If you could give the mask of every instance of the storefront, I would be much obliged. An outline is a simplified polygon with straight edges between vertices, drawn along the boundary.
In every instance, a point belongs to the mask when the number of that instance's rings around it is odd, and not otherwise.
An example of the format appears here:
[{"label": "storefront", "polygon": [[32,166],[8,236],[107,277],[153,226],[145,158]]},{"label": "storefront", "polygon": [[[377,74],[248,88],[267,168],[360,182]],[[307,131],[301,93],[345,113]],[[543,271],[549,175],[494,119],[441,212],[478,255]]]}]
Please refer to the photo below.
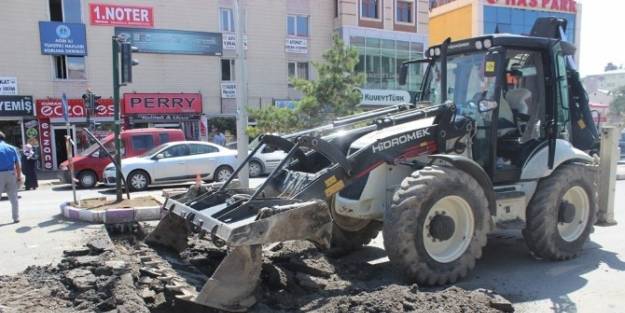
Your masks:
[{"label": "storefront", "polygon": [[[38,99],[36,103],[37,120],[39,129],[39,144],[41,160],[41,168],[48,170],[57,169],[59,164],[67,159],[67,152],[65,146],[65,137],[68,133],[68,128],[64,116],[63,106],[60,99]],[[96,124],[96,131],[101,133],[112,126],[113,118],[113,104],[112,99],[99,99],[93,112],[88,112],[82,99],[68,99],[68,108],[69,134],[75,143],[74,150],[74,154],[79,153],[91,145],[90,139],[87,134],[82,131],[82,129],[89,126],[88,120]]]},{"label": "storefront", "polygon": [[34,119],[34,105],[32,96],[10,95],[0,95],[0,130],[6,135],[6,142],[21,149],[24,144],[29,143],[30,126],[32,126]]},{"label": "storefront", "polygon": [[123,112],[126,128],[132,129],[153,127],[158,128],[170,128],[181,129],[185,134],[186,140],[199,140],[201,131],[202,97],[200,93],[125,93],[123,99]]}]

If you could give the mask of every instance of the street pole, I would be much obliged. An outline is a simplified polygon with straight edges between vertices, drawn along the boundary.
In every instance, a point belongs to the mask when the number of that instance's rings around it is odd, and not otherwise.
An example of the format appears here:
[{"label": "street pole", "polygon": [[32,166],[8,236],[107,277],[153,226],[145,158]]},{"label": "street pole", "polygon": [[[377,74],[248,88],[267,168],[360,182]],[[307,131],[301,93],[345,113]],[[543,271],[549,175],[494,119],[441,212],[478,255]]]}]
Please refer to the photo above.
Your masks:
[{"label": "street pole", "polygon": [[73,199],[73,204],[78,205],[76,193],[76,185],[74,181],[75,177],[74,175],[73,156],[73,146],[71,136],[71,127],[69,121],[66,121],[66,127],[67,131],[66,140],[66,149],[68,162],[68,166],[70,171],[70,180],[72,189]]},{"label": "street pole", "polygon": [[[243,28],[244,22],[241,17],[240,10],[239,0],[235,0],[234,5],[234,18],[236,25],[235,29],[236,35],[236,55],[235,64],[236,74],[237,122],[237,134],[238,162],[243,162],[249,153],[248,148],[248,137],[246,132],[248,120],[246,106],[248,98],[247,95],[247,76],[244,44],[243,37]],[[245,165],[241,170],[238,175],[239,180],[242,188],[249,188],[249,166]]]},{"label": "street pole", "polygon": [[117,36],[113,36],[112,39],[113,69],[113,87],[114,109],[114,131],[115,151],[116,149],[115,157],[116,163],[120,165],[116,167],[116,201],[121,203],[123,194],[121,185],[122,175],[120,167],[121,165],[121,149],[120,128],[121,124],[120,107],[120,93],[119,72],[119,45]]}]

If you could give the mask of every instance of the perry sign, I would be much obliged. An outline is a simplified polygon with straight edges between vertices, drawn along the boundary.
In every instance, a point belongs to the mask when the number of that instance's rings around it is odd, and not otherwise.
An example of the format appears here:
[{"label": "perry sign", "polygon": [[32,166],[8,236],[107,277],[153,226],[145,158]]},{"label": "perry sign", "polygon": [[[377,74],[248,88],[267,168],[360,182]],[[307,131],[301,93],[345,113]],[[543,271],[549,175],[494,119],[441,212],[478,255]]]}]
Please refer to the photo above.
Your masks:
[{"label": "perry sign", "polygon": [[[44,119],[63,118],[63,107],[60,99],[40,99],[36,101],[36,107],[37,117],[40,119]],[[112,99],[99,99],[96,104],[95,113],[95,117],[112,117],[114,110]],[[86,117],[86,110],[82,99],[68,99],[69,115],[70,118]]]}]

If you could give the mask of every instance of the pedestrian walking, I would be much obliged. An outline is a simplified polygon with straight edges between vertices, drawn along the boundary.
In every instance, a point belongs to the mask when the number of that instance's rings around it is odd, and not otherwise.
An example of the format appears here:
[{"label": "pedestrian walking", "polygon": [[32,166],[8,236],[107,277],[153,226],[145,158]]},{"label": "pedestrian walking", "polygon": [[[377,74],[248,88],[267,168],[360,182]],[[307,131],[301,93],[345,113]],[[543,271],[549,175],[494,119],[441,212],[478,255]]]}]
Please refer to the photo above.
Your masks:
[{"label": "pedestrian walking", "polygon": [[27,144],[23,146],[22,160],[21,161],[22,171],[25,176],[25,190],[36,190],[38,187],[38,182],[36,170],[36,156],[32,146],[33,145]]},{"label": "pedestrian walking", "polygon": [[18,190],[18,184],[21,183],[21,172],[20,159],[16,148],[5,142],[5,134],[0,131],[0,194],[6,192],[10,201],[12,209],[12,215],[14,223],[19,223]]},{"label": "pedestrian walking", "polygon": [[225,146],[226,142],[225,135],[215,126],[212,127],[213,137],[212,142],[219,145],[224,146]]}]

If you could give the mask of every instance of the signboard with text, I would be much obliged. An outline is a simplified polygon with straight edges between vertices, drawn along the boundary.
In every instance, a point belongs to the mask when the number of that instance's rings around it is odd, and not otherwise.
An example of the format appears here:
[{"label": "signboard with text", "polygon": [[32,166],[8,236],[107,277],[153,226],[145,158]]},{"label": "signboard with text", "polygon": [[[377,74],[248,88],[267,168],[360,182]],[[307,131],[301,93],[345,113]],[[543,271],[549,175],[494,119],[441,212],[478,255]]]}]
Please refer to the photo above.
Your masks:
[{"label": "signboard with text", "polygon": [[91,25],[112,26],[148,27],[153,27],[154,25],[153,7],[147,7],[139,6],[121,5],[105,4],[89,3]]},{"label": "signboard with text", "polygon": [[123,106],[125,114],[169,114],[192,113],[202,113],[202,96],[198,93],[125,93],[123,97]]},{"label": "signboard with text", "polygon": [[523,8],[540,9],[563,12],[576,13],[577,11],[577,4],[576,0],[487,0],[487,4],[509,6]]},{"label": "signboard with text", "polygon": [[137,47],[139,53],[181,54],[196,55],[204,55],[221,56],[223,43],[221,33],[172,30],[158,29],[125,28],[115,27],[115,35],[129,41],[133,46]]},{"label": "signboard with text", "polygon": [[40,41],[41,53],[45,55],[56,55],[79,56],[87,56],[86,32],[84,23],[72,23],[50,22],[40,21],[39,23]]},{"label": "signboard with text", "polygon": [[281,99],[278,99],[274,100],[274,105],[279,108],[282,108],[295,109],[296,101],[298,100],[291,100],[287,99],[283,100]]},{"label": "signboard with text", "polygon": [[393,90],[371,89],[360,89],[362,96],[360,104],[363,105],[371,105],[378,106],[400,104],[410,103],[410,95],[407,91],[403,90]]},{"label": "signboard with text", "polygon": [[4,95],[0,97],[0,116],[33,116],[34,105],[32,96],[22,96],[14,95],[8,96]]},{"label": "signboard with text", "polygon": [[[63,107],[61,99],[40,99],[36,101],[37,118],[42,119],[63,118]],[[84,103],[82,99],[68,99],[68,118],[79,118],[86,117],[86,111]],[[113,117],[114,108],[112,99],[100,99],[96,101],[95,117]]]},{"label": "signboard with text", "polygon": [[0,95],[18,95],[17,78],[15,77],[0,77]]},{"label": "signboard with text", "polygon": [[52,148],[52,141],[50,119],[39,119],[39,125],[40,143],[41,159],[43,168],[48,170],[53,169],[54,165],[53,163]]},{"label": "signboard with text", "polygon": [[221,85],[221,97],[224,98],[228,99],[232,99],[236,98],[236,83],[232,82],[222,82]]},{"label": "signboard with text", "polygon": [[307,47],[308,40],[304,38],[286,38],[285,44],[285,48],[286,52],[295,53],[299,53],[304,54],[308,53],[308,45]]}]

